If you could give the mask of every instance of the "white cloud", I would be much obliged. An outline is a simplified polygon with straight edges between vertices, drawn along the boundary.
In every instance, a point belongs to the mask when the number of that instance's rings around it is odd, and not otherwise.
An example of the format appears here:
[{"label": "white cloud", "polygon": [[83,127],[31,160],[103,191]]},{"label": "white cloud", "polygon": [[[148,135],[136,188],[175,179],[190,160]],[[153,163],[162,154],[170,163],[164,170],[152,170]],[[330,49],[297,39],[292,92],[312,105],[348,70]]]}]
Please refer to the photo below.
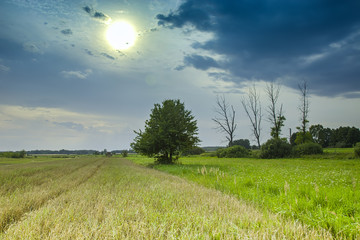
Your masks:
[{"label": "white cloud", "polygon": [[301,58],[305,64],[311,64],[326,57],[327,55],[327,53],[320,53],[318,54],[314,54],[307,56]]},{"label": "white cloud", "polygon": [[90,75],[92,74],[92,70],[91,69],[87,69],[84,71],[62,71],[61,74],[66,78],[74,78],[85,79]]},{"label": "white cloud", "polygon": [[129,124],[137,121],[116,116],[109,116],[79,113],[57,108],[49,108],[39,107],[33,108],[20,106],[0,105],[0,141],[1,150],[42,149],[95,149],[100,150],[105,148],[110,149],[116,149],[127,148],[132,138],[130,129],[132,128]]},{"label": "white cloud", "polygon": [[41,49],[34,43],[28,42],[27,42],[23,44],[23,47],[25,51],[33,53],[37,53],[41,54],[43,53]]},{"label": "white cloud", "polygon": [[10,71],[10,67],[8,67],[4,65],[0,64],[0,71],[5,72],[6,72]]}]

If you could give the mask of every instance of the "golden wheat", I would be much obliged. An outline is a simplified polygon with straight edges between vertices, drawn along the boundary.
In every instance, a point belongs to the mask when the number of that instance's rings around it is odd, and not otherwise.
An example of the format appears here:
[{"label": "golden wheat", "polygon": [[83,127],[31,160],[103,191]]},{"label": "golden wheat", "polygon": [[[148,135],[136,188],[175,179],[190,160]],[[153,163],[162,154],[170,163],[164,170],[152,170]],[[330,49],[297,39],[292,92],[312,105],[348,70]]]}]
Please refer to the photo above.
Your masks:
[{"label": "golden wheat", "polygon": [[[169,175],[155,170],[135,165],[124,159],[111,158],[99,159],[93,161],[82,159],[91,163],[72,173],[70,177],[64,177],[56,181],[57,189],[67,189],[53,197],[47,198],[34,209],[27,208],[25,213],[11,222],[0,235],[0,239],[331,239],[331,235],[327,232],[312,229],[295,221],[286,220],[276,215],[258,210],[252,206],[215,190],[208,189],[174,176]],[[34,198],[42,198],[42,191],[34,189]],[[12,205],[11,200],[6,205]]]}]

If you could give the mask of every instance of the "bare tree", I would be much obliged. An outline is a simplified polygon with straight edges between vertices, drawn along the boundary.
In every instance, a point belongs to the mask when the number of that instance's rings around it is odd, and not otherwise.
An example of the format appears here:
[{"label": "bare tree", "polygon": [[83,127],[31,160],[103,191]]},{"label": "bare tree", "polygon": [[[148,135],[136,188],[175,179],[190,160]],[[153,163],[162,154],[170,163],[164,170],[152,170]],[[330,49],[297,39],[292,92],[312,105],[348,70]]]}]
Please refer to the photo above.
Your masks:
[{"label": "bare tree", "polygon": [[307,140],[306,136],[308,127],[309,119],[308,121],[309,105],[308,86],[306,81],[301,82],[303,83],[298,84],[298,87],[301,95],[300,96],[300,100],[301,104],[300,104],[299,108],[301,115],[300,119],[301,121],[301,126],[297,128],[299,129],[302,135],[301,142],[301,143],[305,143]]},{"label": "bare tree", "polygon": [[284,125],[284,122],[286,119],[283,114],[283,110],[282,109],[283,105],[281,103],[279,111],[278,109],[277,111],[277,104],[280,93],[280,88],[282,87],[278,84],[274,84],[274,82],[272,82],[266,85],[266,92],[270,101],[270,103],[268,106],[268,114],[269,114],[268,118],[269,122],[273,125],[271,128],[271,136],[274,138],[280,138],[281,130],[281,129]]},{"label": "bare tree", "polygon": [[260,100],[260,94],[256,91],[256,87],[254,83],[253,87],[249,87],[248,92],[247,98],[243,97],[241,101],[243,107],[251,123],[252,129],[252,133],[254,136],[257,142],[259,149],[261,145],[260,142],[261,127],[262,113],[262,112]]},{"label": "bare tree", "polygon": [[232,105],[230,107],[229,105],[226,101],[225,96],[219,97],[218,95],[216,103],[215,111],[218,116],[212,119],[217,125],[217,129],[222,132],[226,133],[226,138],[229,142],[228,145],[231,146],[233,142],[234,138],[234,133],[237,125],[235,123],[235,111]]}]

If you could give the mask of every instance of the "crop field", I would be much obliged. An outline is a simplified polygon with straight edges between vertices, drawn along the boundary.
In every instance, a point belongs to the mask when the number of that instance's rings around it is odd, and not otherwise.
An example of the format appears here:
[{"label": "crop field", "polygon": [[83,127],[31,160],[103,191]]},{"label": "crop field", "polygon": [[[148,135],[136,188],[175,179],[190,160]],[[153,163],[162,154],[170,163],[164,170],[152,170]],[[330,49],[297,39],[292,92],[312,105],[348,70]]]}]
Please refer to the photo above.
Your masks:
[{"label": "crop field", "polygon": [[[76,156],[66,157],[40,156],[36,158],[14,159],[0,159],[0,239],[332,239],[331,232],[320,228],[314,228],[297,220],[283,216],[260,208],[251,202],[242,200],[236,194],[226,194],[226,190],[220,191],[213,189],[209,180],[209,188],[180,177],[138,165],[126,159],[115,157]],[[247,166],[240,167],[228,160],[210,164],[211,160],[200,158],[187,158],[183,165],[167,167],[167,171],[185,176],[195,175],[187,178],[194,180],[218,178],[217,183],[222,180],[226,183],[233,167],[235,172]],[[243,185],[239,173],[233,173],[237,178],[232,180],[234,186]],[[292,181],[288,180],[289,188],[286,196],[292,195]],[[247,186],[256,186],[257,180],[253,179]],[[358,189],[357,182],[355,178],[354,189]],[[319,181],[319,194],[323,192]],[[357,212],[351,217],[358,219]],[[278,192],[274,189],[277,195],[283,194]],[[345,181],[344,188],[349,184]],[[220,189],[219,185],[214,187]],[[335,213],[340,216],[340,212]]]},{"label": "crop field", "polygon": [[[209,188],[215,189],[244,201],[264,211],[269,211],[289,219],[295,220],[317,229],[325,229],[331,233],[334,238],[341,239],[360,239],[360,159],[333,159],[333,155],[326,155],[319,158],[275,159],[268,160],[251,158],[247,159],[231,159],[201,156],[197,157],[186,157],[180,158],[180,163],[173,165],[153,165],[153,159],[137,156],[131,156],[132,161],[144,165],[149,165],[154,168],[186,179]],[[349,150],[343,150],[339,156],[348,156]]]}]

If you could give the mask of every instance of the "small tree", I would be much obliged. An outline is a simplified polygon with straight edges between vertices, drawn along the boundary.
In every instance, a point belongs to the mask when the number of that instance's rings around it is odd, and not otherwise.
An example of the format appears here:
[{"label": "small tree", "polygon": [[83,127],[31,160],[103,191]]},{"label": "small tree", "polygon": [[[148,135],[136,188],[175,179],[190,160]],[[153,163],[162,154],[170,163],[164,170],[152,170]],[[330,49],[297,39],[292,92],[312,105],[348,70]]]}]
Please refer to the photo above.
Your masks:
[{"label": "small tree", "polygon": [[217,100],[215,110],[218,116],[212,119],[217,125],[217,129],[222,132],[226,133],[226,138],[228,141],[228,146],[231,146],[235,135],[234,134],[235,131],[237,126],[235,123],[235,111],[232,105],[231,106],[231,110],[229,105],[226,101],[225,96],[221,96],[223,97],[217,97]]},{"label": "small tree", "polygon": [[251,148],[250,143],[251,142],[247,139],[237,139],[239,140],[234,140],[232,146],[237,146],[235,145],[246,147],[244,148],[249,149]]},{"label": "small tree", "polygon": [[297,145],[301,144],[314,142],[311,134],[308,130],[306,133],[305,131],[305,135],[303,132],[297,132],[296,135],[295,144]]},{"label": "small tree", "polygon": [[329,128],[324,128],[322,125],[318,124],[316,125],[314,125],[310,126],[309,130],[312,136],[314,142],[318,143],[319,144],[324,148],[329,146],[330,144],[332,133],[333,131]]},{"label": "small tree", "polygon": [[128,157],[128,150],[124,150],[121,152],[122,156],[122,157],[126,158],[124,157]]},{"label": "small tree", "polygon": [[241,158],[250,156],[250,150],[245,148],[245,147],[237,145],[226,148],[220,149],[217,150],[216,154],[218,158]]},{"label": "small tree", "polygon": [[201,140],[196,136],[198,131],[197,122],[192,115],[190,111],[186,110],[184,104],[179,101],[181,100],[164,100],[161,105],[156,103],[151,111],[150,119],[145,121],[145,130],[143,133],[140,129],[139,132],[133,131],[137,134],[131,146],[136,152],[151,157],[155,156],[155,157],[159,163],[172,163],[180,156],[181,152],[192,148]]},{"label": "small tree", "polygon": [[277,104],[280,93],[280,86],[279,84],[275,85],[272,81],[271,83],[266,85],[266,92],[270,101],[270,103],[268,106],[268,115],[269,113],[268,119],[271,124],[272,124],[271,131],[271,136],[275,139],[276,139],[280,138],[281,130],[281,129],[284,125],[284,122],[286,119],[283,114],[282,103],[279,110],[277,110]]},{"label": "small tree", "polygon": [[291,155],[291,145],[284,139],[276,138],[272,138],[274,139],[269,139],[267,142],[262,145],[260,154],[261,158],[269,159],[274,158],[283,158],[287,157]]},{"label": "small tree", "polygon": [[26,157],[27,154],[25,150],[23,150],[19,152],[19,157],[22,158]]}]

